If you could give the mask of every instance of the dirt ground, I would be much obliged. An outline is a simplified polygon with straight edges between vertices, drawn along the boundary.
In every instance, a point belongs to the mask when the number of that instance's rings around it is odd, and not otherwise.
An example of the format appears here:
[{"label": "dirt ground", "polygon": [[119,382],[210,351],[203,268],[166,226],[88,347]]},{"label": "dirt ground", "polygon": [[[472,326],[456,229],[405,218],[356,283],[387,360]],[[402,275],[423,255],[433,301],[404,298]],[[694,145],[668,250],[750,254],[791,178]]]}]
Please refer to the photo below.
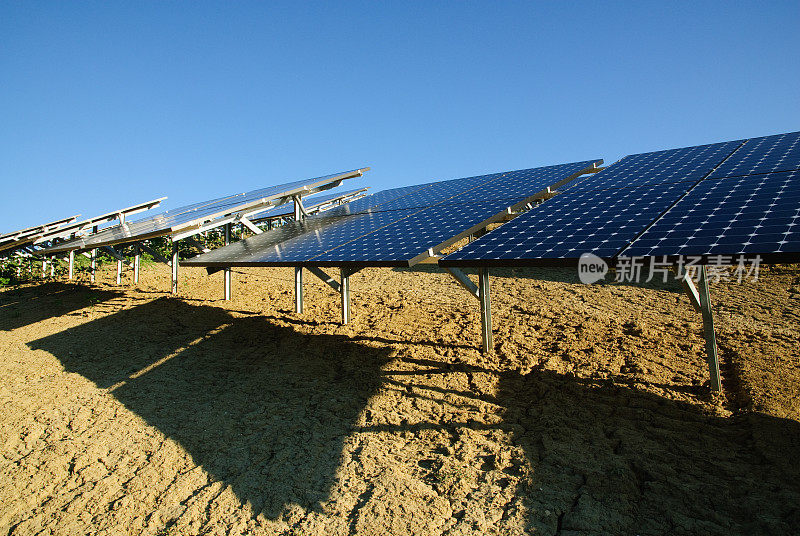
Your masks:
[{"label": "dirt ground", "polygon": [[701,322],[678,285],[579,284],[572,270],[521,269],[492,271],[495,348],[491,355],[480,355],[479,304],[446,275],[434,269],[367,269],[351,277],[352,322],[341,327],[339,296],[307,273],[304,315],[293,314],[292,269],[235,270],[232,302],[222,301],[222,275],[182,269],[178,297],[170,297],[168,267],[149,266],[138,285],[114,286],[114,272],[103,271],[96,285],[59,281],[0,290],[0,534],[360,534],[464,535],[469,534],[798,534],[800,525],[800,266],[763,268],[759,282],[712,284],[724,393],[714,396],[709,389]]}]

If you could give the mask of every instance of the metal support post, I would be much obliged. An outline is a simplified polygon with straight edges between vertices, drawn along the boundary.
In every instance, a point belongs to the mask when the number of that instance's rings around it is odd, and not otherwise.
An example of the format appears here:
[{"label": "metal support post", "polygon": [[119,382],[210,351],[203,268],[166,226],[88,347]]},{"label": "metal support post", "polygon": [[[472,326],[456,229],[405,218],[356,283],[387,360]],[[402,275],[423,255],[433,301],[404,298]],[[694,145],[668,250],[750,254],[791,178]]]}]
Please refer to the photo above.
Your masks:
[{"label": "metal support post", "polygon": [[299,222],[304,220],[307,214],[303,206],[301,197],[297,196],[293,196],[294,204],[294,219]]},{"label": "metal support post", "polygon": [[96,272],[97,252],[98,250],[96,248],[91,250],[91,260],[90,279],[91,283],[94,283],[96,279]]},{"label": "metal support post", "polygon": [[50,277],[53,278],[55,277],[55,258],[53,257],[51,257],[50,264]]},{"label": "metal support post", "polygon": [[121,285],[122,274],[123,268],[123,264],[122,260],[117,260],[117,272],[116,283],[118,286]]},{"label": "metal support post", "polygon": [[46,259],[43,259],[42,262],[42,278],[44,278],[46,277],[46,273],[47,263]]},{"label": "metal support post", "polygon": [[134,271],[134,284],[139,284],[140,266],[141,252],[138,243],[133,247],[135,247],[134,263],[133,267]]},{"label": "metal support post", "polygon": [[489,275],[488,268],[480,268],[478,272],[478,286],[481,309],[482,337],[482,352],[489,353],[493,347],[492,332],[492,324],[490,298]]},{"label": "metal support post", "polygon": [[302,314],[303,312],[303,271],[302,267],[295,267],[295,313]]},{"label": "metal support post", "polygon": [[172,246],[172,258],[171,262],[172,286],[171,290],[172,294],[177,294],[178,286],[178,265],[179,261],[178,250],[178,245],[176,241],[173,241]]},{"label": "metal support post", "polygon": [[345,325],[349,323],[350,317],[350,307],[349,284],[349,274],[343,267],[341,274],[341,280],[340,287],[342,307],[342,324]]},{"label": "metal support post", "polygon": [[[224,299],[228,302],[231,298],[232,269],[228,267],[224,269]],[[229,245],[231,242],[231,238],[232,224],[228,223],[224,225],[224,245]]]},{"label": "metal support post", "polygon": [[[95,248],[91,250],[90,278],[90,282],[95,284],[96,276],[96,271],[97,251],[99,251]],[[92,233],[95,234],[98,232],[98,226],[93,226]]]},{"label": "metal support post", "polygon": [[74,268],[75,252],[74,250],[70,250],[69,255],[69,259],[68,264],[69,262],[68,273],[68,278],[69,280],[73,280],[74,272]]},{"label": "metal support post", "polygon": [[709,367],[711,389],[717,391],[721,391],[721,383],[713,319],[713,313],[710,299],[706,269],[705,265],[700,267],[699,294],[699,298],[703,321],[704,335],[706,346],[707,361]]}]

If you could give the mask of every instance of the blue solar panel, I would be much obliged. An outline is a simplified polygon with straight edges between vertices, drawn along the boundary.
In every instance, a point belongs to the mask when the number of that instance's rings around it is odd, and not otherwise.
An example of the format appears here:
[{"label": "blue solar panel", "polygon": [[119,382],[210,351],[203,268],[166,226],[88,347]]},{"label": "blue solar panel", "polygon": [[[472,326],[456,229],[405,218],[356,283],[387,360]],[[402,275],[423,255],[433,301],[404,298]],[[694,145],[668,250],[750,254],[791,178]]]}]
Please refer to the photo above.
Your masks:
[{"label": "blue solar panel", "polygon": [[[304,232],[298,227],[298,234],[280,241],[261,236],[248,239],[238,244],[196,257],[184,264],[203,266],[270,264],[328,264],[341,265],[349,263],[407,265],[416,257],[483,222],[502,214],[507,207],[520,202],[593,166],[596,160],[557,166],[481,176],[429,184],[392,198],[378,205],[369,205],[368,197],[361,200],[364,212],[352,213],[352,203],[305,221],[317,226],[310,232]],[[351,211],[352,216],[339,218],[329,226],[324,223],[331,213],[339,214]]]},{"label": "blue solar panel", "polygon": [[573,189],[587,190],[602,188],[618,188],[674,182],[694,182],[702,179],[743,143],[739,141],[734,141],[660,151],[627,156],[597,173],[569,184],[562,190]]},{"label": "blue solar panel", "polygon": [[800,170],[800,132],[789,133],[750,139],[729,159],[715,170],[711,178],[729,177],[795,170]]},{"label": "blue solar panel", "polygon": [[463,193],[446,199],[438,204],[409,214],[404,218],[319,256],[312,258],[309,262],[333,265],[366,262],[377,264],[399,265],[421,255],[425,256],[430,248],[436,248],[476,226],[483,227],[486,220],[502,212],[509,207],[545,190],[550,186],[591,166],[594,161],[586,161],[577,163],[516,171],[488,176],[491,180],[483,182]]},{"label": "blue solar panel", "polygon": [[612,257],[628,244],[651,222],[677,200],[691,187],[691,183],[664,183],[621,189],[571,190],[541,204],[447,257],[441,265],[456,265],[475,260],[519,261],[542,259],[557,261],[577,258],[584,253],[591,253],[604,258]]},{"label": "blue solar panel", "polygon": [[443,204],[413,212],[406,217],[342,245],[323,254],[308,259],[309,263],[323,265],[334,265],[366,263],[396,265],[401,264],[425,253],[430,248],[436,246],[484,221],[489,217],[503,210],[508,205],[502,200],[454,206],[449,204]]},{"label": "blue solar panel", "polygon": [[189,266],[266,265],[296,265],[393,222],[413,211],[391,211],[366,213],[330,218],[308,218],[301,222],[293,222],[188,260],[183,263]]},{"label": "blue solar panel", "polygon": [[429,186],[429,184],[423,184],[380,191],[331,210],[323,214],[312,217],[319,218],[337,217],[347,215],[351,215],[373,211],[382,210],[381,207],[388,203],[403,197],[414,193]]},{"label": "blue solar panel", "polygon": [[590,252],[602,257],[759,254],[769,256],[773,262],[798,258],[800,251],[800,178],[800,132],[760,138],[630,156],[592,176],[569,184],[563,193],[440,261],[441,266],[536,264],[559,264],[577,260],[582,253]]},{"label": "blue solar panel", "polygon": [[769,254],[800,252],[800,171],[704,180],[657,221],[621,254],[625,256]]}]

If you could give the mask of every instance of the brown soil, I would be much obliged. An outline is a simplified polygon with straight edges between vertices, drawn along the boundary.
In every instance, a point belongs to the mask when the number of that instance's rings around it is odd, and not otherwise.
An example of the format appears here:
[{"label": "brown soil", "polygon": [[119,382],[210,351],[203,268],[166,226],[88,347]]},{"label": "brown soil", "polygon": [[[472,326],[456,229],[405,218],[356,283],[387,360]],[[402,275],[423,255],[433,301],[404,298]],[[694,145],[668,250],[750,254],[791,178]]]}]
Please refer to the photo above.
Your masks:
[{"label": "brown soil", "polygon": [[146,268],[138,288],[113,286],[113,272],[103,272],[97,285],[54,282],[3,290],[0,299],[0,534],[564,534],[792,534],[800,531],[800,266],[763,269],[759,283],[712,285],[724,385],[721,396],[709,392],[700,319],[677,285],[580,285],[570,270],[496,270],[491,278],[496,351],[481,356],[478,303],[445,275],[433,269],[366,269],[352,277],[352,323],[340,327],[339,296],[308,274],[304,315],[293,314],[292,270],[236,270],[232,302],[221,301],[221,275],[183,269],[179,297],[168,297],[168,268]]}]

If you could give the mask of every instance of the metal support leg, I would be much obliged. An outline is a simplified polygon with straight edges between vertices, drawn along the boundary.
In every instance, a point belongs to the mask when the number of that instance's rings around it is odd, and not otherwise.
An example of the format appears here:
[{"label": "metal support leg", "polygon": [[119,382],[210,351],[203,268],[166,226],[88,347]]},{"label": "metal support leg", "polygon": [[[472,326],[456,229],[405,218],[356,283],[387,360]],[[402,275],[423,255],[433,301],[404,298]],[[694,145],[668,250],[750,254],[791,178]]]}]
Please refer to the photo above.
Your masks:
[{"label": "metal support leg", "polygon": [[90,279],[91,283],[95,283],[96,277],[97,250],[98,249],[91,249],[91,258]]},{"label": "metal support leg", "polygon": [[707,360],[709,368],[711,389],[715,391],[721,391],[721,383],[713,319],[713,313],[709,293],[706,266],[700,267],[699,294],[699,298],[703,320],[703,324],[706,347]]},{"label": "metal support leg", "polygon": [[69,262],[68,273],[68,278],[70,281],[73,280],[74,274],[74,268],[75,252],[76,251],[72,250],[69,253],[69,259],[68,264]]},{"label": "metal support leg", "polygon": [[119,287],[120,284],[121,286],[122,280],[123,262],[121,260],[117,260],[117,272],[116,283]]},{"label": "metal support leg", "polygon": [[482,352],[489,353],[493,347],[492,332],[492,324],[490,298],[489,275],[488,268],[480,268],[478,272],[478,286],[481,309],[482,337]]},{"label": "metal support leg", "polygon": [[178,286],[178,262],[179,264],[178,247],[177,242],[173,241],[172,248],[172,258],[171,262],[172,274],[172,283],[171,294],[177,294]]},{"label": "metal support leg", "polygon": [[343,269],[342,272],[340,288],[342,305],[342,324],[345,325],[349,323],[350,317],[350,307],[349,284],[349,277]]},{"label": "metal support leg", "polygon": [[302,314],[303,312],[303,271],[302,267],[295,267],[295,313]]},{"label": "metal support leg", "polygon": [[51,258],[50,263],[50,277],[53,278],[55,277],[55,259],[53,258]]},{"label": "metal support leg", "polygon": [[[228,302],[231,298],[232,269],[229,266],[223,270],[224,274],[224,299]],[[231,242],[231,235],[232,225],[233,224],[229,223],[224,226],[224,245],[229,245]]]},{"label": "metal support leg", "polygon": [[134,267],[134,284],[139,284],[140,266],[141,254],[140,249],[138,245],[135,246],[134,264],[133,269]]},{"label": "metal support leg", "polygon": [[[97,254],[98,250],[96,248],[91,250],[90,259],[91,260],[90,265],[90,282],[95,283],[96,278],[96,274]],[[93,226],[92,230],[92,234],[97,234],[99,227],[97,226]]]},{"label": "metal support leg", "polygon": [[42,278],[45,278],[46,276],[47,261],[46,260],[42,260]]}]

